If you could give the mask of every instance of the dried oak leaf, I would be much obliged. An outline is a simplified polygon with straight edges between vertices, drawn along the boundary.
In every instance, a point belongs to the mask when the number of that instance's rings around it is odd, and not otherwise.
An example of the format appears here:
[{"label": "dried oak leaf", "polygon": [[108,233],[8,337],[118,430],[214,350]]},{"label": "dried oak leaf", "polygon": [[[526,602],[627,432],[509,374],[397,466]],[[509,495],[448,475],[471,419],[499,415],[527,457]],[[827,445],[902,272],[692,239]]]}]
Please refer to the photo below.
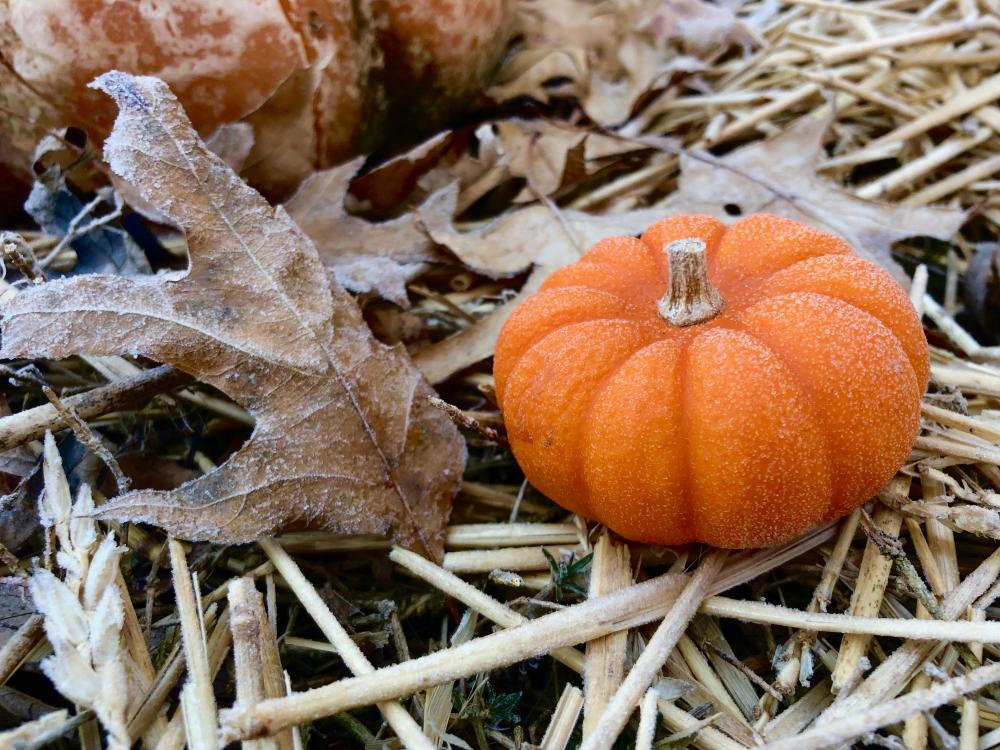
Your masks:
[{"label": "dried oak leaf", "polygon": [[801,221],[842,237],[862,255],[892,272],[900,283],[909,284],[908,280],[891,256],[891,244],[906,237],[929,236],[944,240],[952,239],[966,219],[966,212],[953,208],[903,205],[877,202],[859,198],[817,174],[817,166],[824,156],[823,141],[829,121],[805,116],[778,136],[742,147],[722,157],[715,157],[703,152],[685,152],[680,155],[681,175],[677,191],[660,205],[664,215],[691,214],[708,214],[729,222],[753,213],[770,213]]},{"label": "dried oak leaf", "polygon": [[324,529],[347,533],[392,533],[399,542],[437,554],[442,548],[443,526],[464,465],[465,447],[455,427],[426,401],[431,391],[401,349],[384,347],[372,337],[350,295],[330,283],[314,246],[281,208],[272,208],[201,143],[172,93],[161,80],[111,72],[92,84],[116,99],[121,110],[104,152],[112,169],[138,187],[143,196],[187,234],[191,269],[139,280],[97,275],[50,282],[20,293],[3,311],[1,356],[62,357],[78,353],[140,355],[171,364],[222,390],[254,414],[258,423],[248,442],[220,467],[169,492],[141,490],[118,496],[99,510],[102,517],[152,522],[180,537],[236,544],[290,529]]},{"label": "dried oak leaf", "polygon": [[468,232],[458,232],[451,223],[434,222],[429,214],[424,221],[431,238],[454,253],[465,265],[480,273],[496,278],[514,275],[535,266],[530,276],[516,297],[458,333],[418,352],[413,361],[429,381],[438,382],[458,371],[492,355],[500,328],[517,304],[535,291],[552,271],[578,260],[583,253],[602,238],[617,235],[636,235],[665,215],[660,209],[639,209],[621,213],[598,215],[572,210],[562,210],[556,215],[547,206],[536,205],[517,209],[503,215],[480,229]]},{"label": "dried oak leaf", "polygon": [[[404,284],[426,268],[427,263],[446,261],[420,227],[415,213],[410,212],[391,220],[376,223],[348,213],[344,204],[352,178],[363,162],[363,157],[331,169],[315,172],[304,180],[294,195],[285,205],[288,214],[313,241],[323,262],[340,285],[355,293],[375,293],[405,308],[410,307]],[[455,189],[444,188],[441,201],[435,201],[432,210],[435,220],[450,221],[455,206]]]}]

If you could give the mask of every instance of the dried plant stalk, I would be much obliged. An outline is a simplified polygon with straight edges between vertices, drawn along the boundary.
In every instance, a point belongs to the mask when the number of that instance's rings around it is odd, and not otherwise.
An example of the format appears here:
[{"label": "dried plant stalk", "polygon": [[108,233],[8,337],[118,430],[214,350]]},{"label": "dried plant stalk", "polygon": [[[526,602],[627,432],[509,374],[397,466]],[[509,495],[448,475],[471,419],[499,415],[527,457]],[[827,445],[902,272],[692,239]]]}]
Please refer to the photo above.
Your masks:
[{"label": "dried plant stalk", "polygon": [[181,623],[181,630],[188,678],[181,692],[181,699],[187,743],[192,750],[214,750],[219,746],[217,712],[199,597],[196,596],[184,549],[180,542],[172,537],[168,540],[177,608]]},{"label": "dried plant stalk", "polygon": [[[259,613],[263,611],[263,600],[250,578],[240,578],[229,584],[228,591],[236,683],[237,705],[251,705],[265,698],[263,658],[261,652],[265,635],[261,630],[261,618]],[[244,747],[254,750],[275,750],[279,747],[276,738],[263,738],[245,742]]]},{"label": "dried plant stalk", "polygon": [[609,595],[590,600],[528,622],[521,626],[475,639],[464,645],[442,650],[429,655],[377,670],[371,674],[352,678],[277,700],[266,701],[246,710],[225,711],[224,738],[228,741],[266,735],[289,726],[357,707],[406,696],[440,683],[515,663],[553,649],[591,640],[615,631],[640,625],[665,615],[685,581],[684,577],[666,574]]},{"label": "dried plant stalk", "polygon": [[[619,687],[624,677],[628,631],[621,631],[587,643],[584,673],[584,713],[583,736],[588,737],[592,733],[610,698]],[[632,581],[629,550],[626,545],[612,541],[606,531],[598,540],[594,547],[591,569],[589,596],[596,597],[627,587]]]},{"label": "dried plant stalk", "polygon": [[[866,547],[855,591],[848,613],[857,617],[872,617],[878,613],[892,566],[892,560],[882,555],[876,544],[870,540]],[[866,654],[871,637],[868,633],[848,634],[842,641],[836,665],[833,671],[833,691],[838,692],[856,673],[859,662]],[[874,516],[874,522],[877,529],[892,537],[898,537],[902,523],[902,517],[899,511],[880,505]]]},{"label": "dried plant stalk", "polygon": [[650,686],[690,621],[725,561],[728,550],[713,550],[708,554],[676,600],[635,664],[607,705],[593,733],[582,742],[580,750],[609,750],[614,743],[644,693]]},{"label": "dried plant stalk", "polygon": [[[337,620],[287,552],[273,540],[261,540],[259,543],[285,581],[292,589],[324,634],[336,648],[350,670],[357,675],[371,675],[375,673],[374,668]],[[433,746],[414,719],[401,704],[392,700],[385,700],[379,703],[379,709],[405,746],[411,750],[433,750]],[[282,699],[275,699],[267,703],[294,701],[297,695]],[[296,721],[274,731],[302,723]],[[256,711],[255,707],[250,706],[244,711]]]},{"label": "dried plant stalk", "polygon": [[[390,554],[390,559],[403,567],[408,571],[496,623],[506,628],[512,628],[525,624],[528,619],[442,568],[407,550],[396,547]],[[584,654],[571,647],[552,649],[551,656],[578,673],[582,673],[584,668]]]},{"label": "dried plant stalk", "polygon": [[919,711],[928,711],[1000,680],[1000,662],[977,669],[926,689],[912,692],[903,697],[876,704],[834,721],[820,722],[813,728],[795,736],[764,745],[762,750],[798,750],[806,746],[818,750],[837,745],[874,730],[903,720]]},{"label": "dried plant stalk", "polygon": [[584,696],[580,689],[571,685],[566,685],[553,713],[552,717],[544,735],[540,746],[541,750],[564,750],[568,744],[584,703]]}]

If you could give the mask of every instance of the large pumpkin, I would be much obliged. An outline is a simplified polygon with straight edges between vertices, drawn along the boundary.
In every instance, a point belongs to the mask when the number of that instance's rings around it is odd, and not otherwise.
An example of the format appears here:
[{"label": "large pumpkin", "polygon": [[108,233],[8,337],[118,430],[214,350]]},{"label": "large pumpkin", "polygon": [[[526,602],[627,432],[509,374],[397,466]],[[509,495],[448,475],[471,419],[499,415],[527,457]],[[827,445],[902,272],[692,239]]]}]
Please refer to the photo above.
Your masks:
[{"label": "large pumpkin", "polygon": [[843,240],[794,221],[757,214],[728,227],[708,216],[681,216],[657,222],[641,238],[617,237],[598,242],[579,262],[551,274],[540,290],[515,309],[501,332],[495,354],[495,384],[514,454],[532,484],[565,508],[597,520],[631,540],[666,545],[698,541],[729,548],[765,546],[783,541],[821,522],[844,515],[876,493],[905,461],[918,429],[921,397],[928,381],[929,357],[923,330],[906,294],[886,272],[860,258]]},{"label": "large pumpkin", "polygon": [[[87,87],[96,76],[111,69],[161,77],[171,86],[202,135],[252,114],[270,101],[270,109],[251,118],[259,143],[249,162],[271,161],[257,172],[260,181],[274,180],[274,172],[291,182],[311,168],[328,166],[358,152],[368,152],[390,140],[426,134],[466,104],[499,62],[511,30],[510,0],[163,0],[154,3],[115,0],[0,0],[0,78],[5,106],[50,127],[69,125],[85,127],[98,139],[109,130],[116,111],[109,98]],[[22,121],[0,113],[0,130],[30,154],[38,137],[37,131],[24,144]]]}]

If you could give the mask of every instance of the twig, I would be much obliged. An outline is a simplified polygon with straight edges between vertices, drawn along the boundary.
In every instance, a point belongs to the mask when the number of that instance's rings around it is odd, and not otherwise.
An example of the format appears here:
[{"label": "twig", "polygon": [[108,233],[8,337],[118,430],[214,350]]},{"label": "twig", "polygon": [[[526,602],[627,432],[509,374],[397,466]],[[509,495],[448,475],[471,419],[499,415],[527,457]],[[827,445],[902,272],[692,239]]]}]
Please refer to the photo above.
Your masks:
[{"label": "twig", "polygon": [[38,735],[29,741],[15,743],[10,750],[40,750],[96,717],[94,711],[87,709],[67,719],[59,725]]},{"label": "twig", "polygon": [[[849,716],[875,703],[893,697],[903,690],[921,664],[939,648],[939,642],[909,640],[900,646],[846,697],[829,707],[822,716],[824,722]],[[962,581],[961,585],[949,594],[942,603],[942,619],[948,621],[956,620],[1000,577],[1000,549],[997,549]]]},{"label": "twig", "polygon": [[579,750],[609,750],[612,746],[644,693],[650,686],[700,605],[714,579],[720,571],[728,553],[726,550],[712,550],[706,557],[678,597],[622,684],[608,703],[593,733],[583,741]]},{"label": "twig", "polygon": [[43,393],[59,414],[61,421],[69,427],[80,442],[101,459],[110,470],[114,476],[119,493],[127,492],[131,483],[123,473],[117,461],[101,440],[80,417],[74,410],[59,398],[51,388],[46,386],[42,388]]},{"label": "twig", "polygon": [[[82,419],[90,419],[115,410],[145,402],[154,396],[191,380],[188,376],[167,365],[142,371],[137,377],[108,384],[84,393],[62,399],[62,403],[69,407]],[[6,450],[43,436],[47,430],[56,430],[69,426],[54,405],[48,404],[32,408],[0,419],[0,451]]]},{"label": "twig", "polygon": [[761,602],[731,599],[724,597],[714,596],[705,600],[699,609],[702,613],[719,617],[757,623],[799,628],[812,631],[852,634],[861,633],[882,637],[902,638],[929,641],[944,640],[962,642],[990,641],[984,628],[996,624],[997,628],[990,627],[989,633],[1000,636],[1000,623],[970,623],[965,621],[900,619],[892,618],[867,618],[848,615],[801,611]]},{"label": "twig", "polygon": [[[452,574],[415,553],[396,547],[390,554],[390,559],[414,575],[498,624],[506,628],[514,628],[529,622],[527,618]],[[550,656],[577,672],[582,673],[584,669],[584,655],[573,647],[553,649]]]},{"label": "twig", "polygon": [[783,700],[784,696],[734,655],[720,648],[706,639],[702,644],[702,648],[707,648],[715,653],[727,663],[740,670],[753,684],[779,701]]},{"label": "twig", "polygon": [[[228,592],[235,672],[237,705],[248,706],[266,698],[261,647],[264,635],[261,631],[261,619],[258,613],[263,610],[263,600],[251,579],[239,578],[229,585]],[[244,748],[256,750],[275,750],[279,747],[276,738],[262,738],[245,742]]]},{"label": "twig", "polygon": [[[356,675],[370,675],[378,674],[320,597],[318,593],[286,551],[273,540],[261,540],[259,543],[285,581],[292,589],[303,606],[337,650],[347,666]],[[405,747],[414,750],[433,750],[433,746],[414,719],[401,704],[390,698],[378,702],[378,707]],[[258,705],[235,710],[230,714],[242,712],[255,713],[259,706],[295,701],[298,694],[285,698],[273,699]],[[275,727],[275,731],[303,722],[293,721],[281,727]],[[339,709],[328,714],[339,713]]]},{"label": "twig", "polygon": [[636,736],[635,746],[636,750],[652,750],[658,716],[657,705],[657,697],[654,687],[646,691],[640,704],[640,718]]},{"label": "twig", "polygon": [[483,438],[503,448],[509,448],[510,444],[505,435],[495,428],[481,422],[457,407],[435,396],[427,396],[428,402],[449,416],[449,418],[459,426],[479,434]]}]

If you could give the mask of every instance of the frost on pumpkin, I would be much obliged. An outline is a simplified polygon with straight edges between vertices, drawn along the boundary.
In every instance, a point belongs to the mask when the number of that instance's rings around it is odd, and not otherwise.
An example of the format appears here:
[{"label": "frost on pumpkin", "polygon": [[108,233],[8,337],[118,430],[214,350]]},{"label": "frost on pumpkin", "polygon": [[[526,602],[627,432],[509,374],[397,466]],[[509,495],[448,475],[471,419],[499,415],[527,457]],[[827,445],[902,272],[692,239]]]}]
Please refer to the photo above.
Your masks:
[{"label": "frost on pumpkin", "polygon": [[350,295],[330,283],[314,246],[281,208],[272,208],[203,145],[165,84],[156,79],[109,72],[93,84],[116,99],[121,111],[104,153],[113,170],[138,188],[140,195],[188,235],[190,271],[135,279],[95,275],[51,282],[25,291],[3,310],[3,356],[62,357],[79,353],[140,355],[171,364],[222,390],[254,414],[258,424],[249,441],[221,467],[170,492],[138,491],[119,496],[99,510],[103,516],[157,523],[177,536],[230,543],[241,542],[291,529],[325,529],[348,533],[393,533],[399,542],[433,553],[440,552],[447,509],[460,481],[466,450],[454,426],[425,399],[432,392],[400,349],[384,347],[372,337]]}]

